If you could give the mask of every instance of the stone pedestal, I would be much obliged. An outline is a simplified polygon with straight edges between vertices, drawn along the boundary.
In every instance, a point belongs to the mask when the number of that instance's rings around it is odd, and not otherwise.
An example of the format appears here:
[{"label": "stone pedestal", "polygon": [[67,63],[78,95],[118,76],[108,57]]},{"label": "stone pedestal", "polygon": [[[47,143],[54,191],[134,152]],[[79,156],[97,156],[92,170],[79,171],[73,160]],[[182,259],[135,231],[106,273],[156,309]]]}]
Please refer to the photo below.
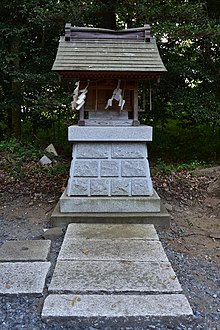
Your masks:
[{"label": "stone pedestal", "polygon": [[[130,221],[138,222],[138,216],[141,223],[148,223],[147,219],[143,220],[143,216],[150,219],[156,219],[156,215],[161,216],[162,220],[168,224],[169,220],[169,216],[161,210],[160,198],[154,190],[152,184],[148,160],[147,142],[152,140],[152,127],[146,126],[86,126],[69,126],[68,139],[73,142],[73,148],[70,172],[67,188],[61,197],[59,203],[59,214],[53,214],[57,226],[60,217],[62,223],[67,221],[69,216],[70,222],[80,222],[80,215],[85,219],[87,216],[90,223],[92,217],[100,223],[100,218],[112,221],[112,216],[118,217],[118,220],[123,222]],[[158,219],[152,222],[158,225]],[[132,214],[132,220],[129,218]]]},{"label": "stone pedestal", "polygon": [[[117,210],[130,210],[134,208],[135,212],[146,210],[146,207],[142,208],[142,202],[133,197],[140,196],[142,197],[154,195],[150,174],[146,141],[152,139],[152,127],[142,127],[81,127],[71,126],[69,129],[69,140],[74,142],[70,174],[66,194],[69,198],[68,200],[69,210],[77,212],[78,205],[85,210],[97,212],[117,212]],[[65,205],[68,203],[64,195],[61,199],[65,199]],[[72,200],[73,208],[70,207]],[[153,208],[153,212],[158,211]]]}]

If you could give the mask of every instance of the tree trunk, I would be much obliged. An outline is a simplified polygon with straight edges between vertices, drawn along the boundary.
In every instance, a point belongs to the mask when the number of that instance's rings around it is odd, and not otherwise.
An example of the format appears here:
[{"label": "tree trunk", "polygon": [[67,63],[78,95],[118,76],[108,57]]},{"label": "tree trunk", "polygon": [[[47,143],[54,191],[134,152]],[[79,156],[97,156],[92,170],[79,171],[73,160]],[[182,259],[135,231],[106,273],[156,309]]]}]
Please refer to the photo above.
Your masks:
[{"label": "tree trunk", "polygon": [[[20,83],[15,77],[12,81],[11,89],[12,89],[13,104],[11,110],[11,126],[12,132],[11,132],[15,137],[19,139],[21,136],[21,112],[20,91]],[[15,37],[14,38],[11,45],[11,52],[15,55],[17,56],[13,62],[15,69],[19,70],[20,66],[20,63],[18,55],[19,45],[19,39]]]}]

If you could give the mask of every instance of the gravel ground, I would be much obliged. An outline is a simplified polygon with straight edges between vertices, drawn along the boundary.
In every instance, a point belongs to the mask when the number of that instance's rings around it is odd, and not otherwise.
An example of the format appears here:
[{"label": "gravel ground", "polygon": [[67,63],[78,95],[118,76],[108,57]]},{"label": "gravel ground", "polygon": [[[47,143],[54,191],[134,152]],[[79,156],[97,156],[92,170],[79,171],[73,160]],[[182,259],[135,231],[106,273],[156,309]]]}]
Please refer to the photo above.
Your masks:
[{"label": "gravel ground", "polygon": [[[171,232],[158,229],[160,237],[169,259],[182,285],[184,293],[188,298],[195,316],[188,318],[148,318],[145,320],[137,318],[131,319],[125,323],[120,319],[110,323],[105,320],[101,319],[90,324],[86,324],[83,319],[81,323],[56,323],[49,325],[43,323],[40,316],[44,298],[21,295],[12,297],[4,296],[0,296],[0,330],[9,329],[14,330],[25,329],[29,330],[46,329],[86,329],[90,330],[101,329],[124,329],[128,330],[133,329],[210,329],[220,329],[220,285],[219,268],[217,263],[209,258],[205,259],[203,257],[187,255],[176,251],[168,246],[171,238]],[[18,240],[27,239],[38,239],[42,234],[42,229],[49,225],[47,221],[35,226],[31,225],[23,218],[18,218],[13,221],[10,227],[8,219],[0,218],[1,224],[1,244],[7,239],[13,238]],[[52,246],[49,259],[52,263],[52,268],[54,267],[57,255],[61,246],[63,237],[58,237],[52,241]],[[52,269],[47,279],[47,283],[49,282],[52,274]],[[47,292],[43,293],[46,297]]]}]

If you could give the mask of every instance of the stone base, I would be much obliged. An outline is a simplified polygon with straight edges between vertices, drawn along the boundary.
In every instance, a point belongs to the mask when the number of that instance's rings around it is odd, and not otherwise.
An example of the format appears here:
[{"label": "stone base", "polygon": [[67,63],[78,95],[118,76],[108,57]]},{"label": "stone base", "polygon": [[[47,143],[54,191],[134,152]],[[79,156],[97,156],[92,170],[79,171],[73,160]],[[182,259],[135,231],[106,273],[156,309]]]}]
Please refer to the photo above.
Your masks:
[{"label": "stone base", "polygon": [[156,192],[156,191],[153,192],[153,196],[127,197],[118,196],[116,197],[111,196],[109,197],[100,196],[96,197],[88,197],[78,196],[80,197],[72,196],[67,196],[66,192],[65,190],[60,199],[60,211],[63,213],[71,213],[69,212],[78,213],[84,212],[87,213],[107,213],[118,212],[122,213],[131,212],[160,212],[160,198]]},{"label": "stone base", "polygon": [[60,226],[61,227],[65,226],[70,223],[104,223],[108,224],[113,223],[124,224],[122,223],[153,224],[165,228],[169,228],[170,224],[170,216],[163,204],[161,204],[160,211],[156,212],[146,213],[148,212],[136,213],[132,212],[126,213],[127,212],[121,213],[116,212],[110,213],[84,213],[86,212],[80,213],[75,213],[71,212],[67,213],[61,213],[60,208],[60,200],[56,206],[51,216],[51,223],[52,227]]}]

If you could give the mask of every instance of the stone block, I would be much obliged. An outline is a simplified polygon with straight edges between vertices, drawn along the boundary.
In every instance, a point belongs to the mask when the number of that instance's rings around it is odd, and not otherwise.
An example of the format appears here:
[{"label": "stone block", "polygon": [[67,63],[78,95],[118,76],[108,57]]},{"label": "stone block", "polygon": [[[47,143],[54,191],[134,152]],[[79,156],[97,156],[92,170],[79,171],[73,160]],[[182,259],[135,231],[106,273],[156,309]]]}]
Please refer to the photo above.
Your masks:
[{"label": "stone block", "polygon": [[80,158],[89,159],[89,158],[94,159],[94,158],[99,159],[103,159],[108,158],[110,151],[110,147],[112,146],[108,143],[88,142],[78,142],[77,145],[76,158]]},{"label": "stone block", "polygon": [[0,249],[0,261],[42,261],[47,260],[47,257],[50,250],[51,242],[50,240],[25,240],[23,241],[6,241],[2,246]]},{"label": "stone block", "polygon": [[52,227],[54,228],[50,228],[46,229],[42,235],[43,238],[46,239],[54,240],[64,235],[64,233],[63,228],[59,227]]},{"label": "stone block", "polygon": [[152,141],[152,126],[126,126],[116,127],[88,126],[68,126],[68,140],[71,141],[81,142],[86,141],[86,142],[99,141],[107,142],[116,141],[116,142],[121,141],[132,141],[130,142],[139,141]]},{"label": "stone block", "polygon": [[139,240],[137,239],[154,240],[160,240],[155,229],[154,225],[150,224],[104,224],[90,223],[86,224],[82,223],[72,223],[68,225],[68,227],[65,236],[66,239],[75,238],[86,239],[90,240],[91,239],[128,239],[133,240],[131,239]]},{"label": "stone block", "polygon": [[117,127],[126,126],[132,126],[133,122],[133,120],[128,120],[130,119],[124,120],[123,119],[117,120],[103,120],[105,119],[90,120],[86,119],[88,120],[85,120],[85,126],[115,126],[113,127],[119,126]]},{"label": "stone block", "polygon": [[90,192],[91,196],[108,196],[110,192],[110,185],[109,180],[105,179],[91,179],[90,182]]},{"label": "stone block", "polygon": [[45,151],[49,153],[55,155],[53,156],[58,156],[57,152],[53,144],[48,145],[45,149]]},{"label": "stone block", "polygon": [[43,294],[45,282],[46,277],[50,267],[50,262],[4,262],[0,264],[0,279],[1,277],[0,286],[0,294]]},{"label": "stone block", "polygon": [[88,196],[90,192],[90,183],[89,179],[83,178],[79,178],[77,179],[70,179],[68,184],[68,188],[67,192],[68,196]]},{"label": "stone block", "polygon": [[138,240],[132,239],[97,239],[67,238],[65,237],[57,260],[110,260],[121,261],[125,260],[129,262],[131,261],[150,262],[154,261],[161,262],[169,262],[163,248],[161,242],[157,241],[153,241],[137,239]]},{"label": "stone block", "polygon": [[[92,321],[97,318],[97,322],[100,322],[100,317],[111,319],[111,324],[119,318],[127,321],[127,325],[130,330],[131,327],[130,316],[135,324],[134,317],[137,317],[137,322],[150,316],[159,317],[171,317],[190,316],[194,315],[186,297],[182,294],[134,295],[136,294],[126,295],[82,295],[64,294],[60,295],[52,294],[46,298],[42,313],[43,320],[47,322],[51,319],[55,319],[59,320],[63,318],[66,320],[71,319],[77,320],[77,317],[80,317],[80,325],[83,320],[91,318],[91,321],[87,324],[91,325]],[[75,301],[74,308],[71,301]]]},{"label": "stone block", "polygon": [[66,212],[68,213],[61,212],[60,205],[60,201],[58,201],[52,213],[51,217],[50,222],[52,226],[58,226],[63,227],[71,223],[76,223],[80,224],[83,223],[88,224],[92,224],[96,223],[100,226],[111,223],[112,224],[153,224],[167,230],[170,228],[170,215],[167,211],[163,206],[163,204],[161,204],[159,212],[113,212],[109,213],[103,212],[79,212],[81,213],[73,212]]},{"label": "stone block", "polygon": [[58,260],[57,262],[49,288],[49,293],[76,292],[80,292],[84,293],[88,292],[92,293],[105,292],[124,292],[131,291],[137,293],[145,293],[149,292],[154,293],[179,293],[183,291],[176,276],[170,264],[166,262],[144,262],[114,261],[105,261],[101,260],[97,261],[82,261],[62,261]]},{"label": "stone block", "polygon": [[73,173],[74,176],[77,177],[97,177],[99,173],[98,172],[98,161],[96,160],[76,160],[74,164]]},{"label": "stone block", "polygon": [[90,111],[89,114],[89,119],[92,120],[97,120],[95,119],[104,120],[123,120],[128,119],[128,112],[126,110],[120,111],[112,111],[108,109],[109,110],[102,112],[104,111],[96,111],[94,112]]},{"label": "stone block", "polygon": [[111,182],[111,195],[114,196],[130,196],[131,194],[131,180],[127,179],[112,179]]},{"label": "stone block", "polygon": [[64,192],[60,199],[60,211],[66,213],[64,212],[82,213],[80,212],[90,213],[90,212],[94,213],[98,212],[105,213],[113,213],[115,212],[120,213],[133,212],[131,213],[140,212],[160,212],[160,199],[155,191],[153,196],[128,197],[120,196],[116,197],[116,196],[107,197],[103,196],[93,197],[88,197],[66,196],[66,192]]},{"label": "stone block", "polygon": [[121,172],[122,177],[144,177],[149,176],[149,165],[147,160],[122,160],[122,165],[121,163],[122,170],[122,174]]},{"label": "stone block", "polygon": [[42,166],[47,165],[48,165],[52,164],[52,160],[50,159],[45,155],[42,157],[41,158],[39,161],[39,162]]},{"label": "stone block", "polygon": [[112,158],[116,158],[123,159],[128,158],[126,159],[134,158],[139,159],[148,157],[147,156],[147,150],[146,143],[142,142],[128,142],[130,143],[125,142],[123,143],[113,143],[112,146],[112,152],[111,154]]},{"label": "stone block", "polygon": [[101,177],[118,177],[119,175],[119,168],[120,170],[119,164],[120,166],[119,161],[115,160],[102,160],[101,162],[101,166],[100,173]]},{"label": "stone block", "polygon": [[131,192],[132,196],[144,196],[149,195],[147,196],[152,196],[153,192],[153,188],[151,178],[149,177],[145,179],[131,179]]}]

